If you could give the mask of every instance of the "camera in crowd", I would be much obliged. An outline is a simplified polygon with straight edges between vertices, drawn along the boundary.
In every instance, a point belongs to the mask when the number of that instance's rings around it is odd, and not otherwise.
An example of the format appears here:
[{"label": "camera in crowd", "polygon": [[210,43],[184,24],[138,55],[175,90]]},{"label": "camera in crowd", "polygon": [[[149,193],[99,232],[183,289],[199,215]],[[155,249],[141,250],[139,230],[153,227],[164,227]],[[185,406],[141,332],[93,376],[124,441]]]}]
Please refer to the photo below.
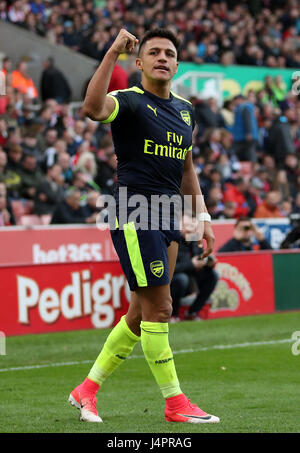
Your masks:
[{"label": "camera in crowd", "polygon": [[292,229],[287,235],[283,242],[281,243],[280,248],[281,249],[285,249],[300,248],[300,214],[296,213],[292,214],[290,214],[289,218]]}]

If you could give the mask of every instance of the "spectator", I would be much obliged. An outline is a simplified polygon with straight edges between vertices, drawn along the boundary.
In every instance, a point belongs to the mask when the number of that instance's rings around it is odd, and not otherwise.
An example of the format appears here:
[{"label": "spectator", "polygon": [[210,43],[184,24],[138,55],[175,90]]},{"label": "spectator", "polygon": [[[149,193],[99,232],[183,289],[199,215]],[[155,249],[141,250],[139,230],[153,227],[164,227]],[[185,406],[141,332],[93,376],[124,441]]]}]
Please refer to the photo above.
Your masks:
[{"label": "spectator", "polygon": [[278,76],[274,77],[272,88],[273,89],[274,101],[276,104],[277,106],[278,104],[280,105],[284,100],[287,94],[287,90],[285,85],[280,75],[276,75]]},{"label": "spectator", "polygon": [[6,185],[2,182],[0,182],[0,227],[5,226],[15,225],[15,220],[12,212],[11,207],[8,206],[7,197]]},{"label": "spectator", "polygon": [[93,181],[95,177],[97,172],[97,168],[95,156],[92,152],[83,152],[79,157],[77,164],[75,168],[75,171],[80,171],[85,174],[86,183],[87,182]]},{"label": "spectator", "polygon": [[40,86],[40,90],[42,101],[49,99],[54,99],[60,103],[69,102],[71,98],[72,92],[69,83],[61,71],[55,67],[54,61],[52,57],[49,57],[44,63],[44,69],[41,76]]},{"label": "spectator", "polygon": [[287,154],[284,160],[284,170],[285,168],[287,174],[287,178],[290,184],[294,187],[296,187],[298,183],[298,179],[300,174],[299,165],[299,159],[294,153],[291,153]]},{"label": "spectator", "polygon": [[8,149],[7,160],[7,169],[17,173],[20,168],[20,162],[22,158],[23,150],[21,146],[16,144],[15,145],[11,145]]},{"label": "spectator", "polygon": [[291,192],[290,190],[290,186],[288,182],[287,175],[286,171],[283,169],[279,169],[281,170],[278,170],[277,174],[273,182],[272,187],[275,190],[280,192],[281,194],[281,198],[284,199],[290,199]]},{"label": "spectator", "polygon": [[64,44],[72,49],[76,51],[79,50],[82,39],[79,32],[74,28],[74,24],[71,20],[67,20],[64,24],[64,30],[62,34],[63,44]]},{"label": "spectator", "polygon": [[233,234],[233,238],[227,241],[224,245],[220,247],[218,251],[219,253],[228,252],[241,252],[257,250],[262,250],[271,249],[271,247],[267,240],[265,239],[263,234],[256,226],[249,217],[243,216],[237,220],[235,225]]},{"label": "spectator", "polygon": [[[59,2],[28,1],[4,2],[0,1],[0,16],[5,20],[10,20],[8,14],[11,9],[11,18],[23,15],[23,20],[14,22],[19,25],[26,24],[32,32],[39,33],[45,27],[57,44],[61,44],[65,35],[65,22],[72,21],[74,37],[80,41],[80,51],[90,48],[95,52],[94,56],[100,61],[108,50],[119,25],[120,17],[124,17],[126,27],[139,37],[155,23],[161,26],[172,26],[182,42],[180,52],[185,60],[205,62],[214,57],[210,50],[214,49],[216,58],[226,65],[232,57],[228,53],[233,52],[235,63],[245,63],[257,65],[274,64],[274,59],[280,67],[299,67],[299,57],[295,46],[300,30],[293,25],[299,15],[299,10],[281,2],[263,7],[260,13],[246,1],[241,7],[226,2],[216,3],[199,3],[187,2],[183,10],[178,0],[172,0],[165,15],[154,11],[152,4],[144,1],[122,3],[122,10],[108,2],[107,8],[102,5],[96,10],[91,1]],[[271,188],[280,189],[283,201],[278,205],[281,215],[287,215],[290,210],[289,200],[295,205],[295,196],[300,190],[299,158],[300,142],[299,98],[287,91],[279,75],[267,74],[264,87],[257,92],[250,88],[244,100],[228,99],[221,107],[213,95],[201,101],[194,96],[191,100],[195,107],[199,131],[195,130],[196,141],[193,150],[193,161],[206,198],[210,192],[215,195],[206,200],[213,217],[223,216],[225,211],[221,204],[231,203],[230,190],[241,177],[246,179],[246,186],[242,191],[244,201],[240,204],[235,201],[237,207],[247,208],[237,215],[246,214],[251,217]],[[116,181],[116,161],[111,144],[109,126],[87,120],[80,109],[71,110],[69,103],[60,104],[53,98],[46,99],[38,113],[35,108],[36,99],[12,87],[12,63],[8,55],[3,62],[3,70],[6,75],[6,96],[0,99],[0,144],[7,154],[8,163],[4,171],[10,170],[19,174],[22,152],[14,151],[13,147],[22,146],[24,154],[34,154],[44,178],[48,167],[59,161],[64,168],[64,189],[72,185],[73,170],[86,152],[92,152],[97,161],[97,173],[88,169],[88,175],[79,172],[75,180],[84,196],[93,187],[102,186],[103,193],[113,193]],[[250,118],[253,112],[259,126],[258,141],[255,145],[257,163],[250,168],[239,161],[245,158],[238,150],[240,143],[232,133],[235,104],[249,105]],[[125,62],[130,81],[140,74],[133,66],[135,55],[129,56],[125,54],[120,58]],[[10,196],[19,197],[18,191],[9,191]],[[225,196],[219,201],[220,190],[225,191]],[[253,146],[245,140],[247,149]],[[66,155],[72,156],[72,164]],[[21,12],[13,16],[14,10]],[[123,88],[125,84],[114,88]]]},{"label": "spectator", "polygon": [[244,177],[240,177],[235,180],[235,184],[228,184],[226,189],[224,193],[223,202],[232,201],[235,205],[235,210],[234,217],[237,218],[248,215],[250,211],[250,205],[249,201],[251,200],[251,195],[249,198],[249,183]]},{"label": "spectator", "polygon": [[266,195],[266,197],[261,204],[257,208],[254,214],[255,219],[256,218],[279,218],[283,217],[279,209],[279,205],[281,201],[281,195],[279,191],[277,190],[270,190]]},{"label": "spectator", "polygon": [[114,67],[110,81],[108,89],[108,93],[109,92],[117,90],[124,89],[128,88],[128,77],[127,73],[120,64],[116,64]]},{"label": "spectator", "polygon": [[5,152],[0,148],[0,182],[4,182],[9,195],[13,195],[16,196],[21,183],[21,179],[19,175],[14,171],[7,169],[7,156]]},{"label": "spectator", "polygon": [[35,14],[29,11],[26,15],[24,20],[20,25],[27,30],[37,34],[43,37],[46,33],[46,30],[44,25],[42,21],[38,20],[38,19]]},{"label": "spectator", "polygon": [[46,177],[39,184],[36,189],[34,208],[35,214],[39,215],[52,214],[57,204],[63,200],[64,196],[64,192],[62,187],[63,181],[62,171],[60,165],[54,164],[47,169]]},{"label": "spectator", "polygon": [[36,99],[38,96],[38,92],[35,86],[33,81],[28,74],[27,69],[27,63],[24,61],[20,61],[17,67],[17,69],[12,72],[12,87],[18,90],[20,93],[25,94],[31,99]]},{"label": "spectator", "polygon": [[221,154],[222,150],[221,139],[221,134],[220,129],[214,128],[216,129],[210,128],[208,129],[207,129],[203,135],[203,143],[200,144],[201,153],[205,158],[207,160],[212,162],[217,160]]},{"label": "spectator", "polygon": [[256,150],[258,137],[258,126],[255,114],[254,105],[246,100],[244,96],[238,95],[235,99],[235,114],[234,123],[232,129],[234,140],[234,146],[236,154],[240,161],[250,161],[254,164],[257,160]]},{"label": "spectator", "polygon": [[232,164],[227,154],[223,153],[218,157],[215,168],[219,173],[221,175],[222,181],[229,182],[232,178],[233,171]]},{"label": "spectator", "polygon": [[9,9],[8,14],[8,19],[12,22],[16,24],[21,24],[25,21],[26,14],[29,10],[29,5],[25,2],[21,0],[15,0]]},{"label": "spectator", "polygon": [[218,276],[214,269],[217,260],[213,256],[208,260],[200,260],[200,256],[202,252],[199,248],[196,241],[188,241],[189,235],[193,233],[194,229],[194,224],[191,218],[184,216],[181,226],[181,240],[179,246],[178,255],[173,278],[171,284],[171,294],[173,301],[173,308],[172,321],[178,321],[178,315],[180,304],[180,299],[188,294],[192,282],[195,283],[197,295],[185,316],[185,320],[200,320],[198,313],[201,310],[208,300],[216,285],[218,280]]},{"label": "spectator", "polygon": [[200,173],[200,184],[202,193],[205,199],[208,197],[208,194],[211,187],[213,183],[211,178],[211,174],[214,170],[214,166],[212,162],[206,161],[205,162]]},{"label": "spectator", "polygon": [[29,154],[34,155],[38,162],[42,161],[43,157],[43,156],[38,146],[37,141],[37,137],[30,133],[24,133],[23,135],[23,139],[21,145],[23,152],[23,154]]},{"label": "spectator", "polygon": [[222,212],[224,208],[224,204],[222,203],[223,195],[221,188],[221,187],[216,184],[212,185],[209,191],[207,202],[209,204],[213,203],[215,206],[215,208],[212,215],[215,219],[215,217],[218,213]]},{"label": "spectator", "polygon": [[295,197],[295,199],[292,211],[293,214],[300,214],[300,192],[298,192]]},{"label": "spectator", "polygon": [[223,105],[222,109],[221,110],[221,114],[227,127],[229,126],[230,128],[234,123],[234,102],[231,100],[226,100]]},{"label": "spectator", "polygon": [[80,191],[81,195],[86,195],[88,189],[85,175],[82,171],[78,170],[73,172],[73,181],[72,186]]},{"label": "spectator", "polygon": [[91,217],[95,218],[95,222],[98,214],[101,208],[104,207],[104,204],[100,194],[96,190],[92,190],[87,193],[86,200],[86,204],[84,207],[84,211],[87,218]]},{"label": "spectator", "polygon": [[213,97],[209,97],[206,101],[198,102],[194,103],[196,123],[199,129],[199,134],[201,135],[205,129],[210,128],[216,128],[225,127],[225,123],[223,117],[219,111],[217,104],[217,100]]},{"label": "spectator", "polygon": [[228,201],[224,203],[223,210],[220,211],[213,216],[214,219],[221,220],[233,219],[234,217],[235,210],[235,206],[234,202],[230,201]]},{"label": "spectator", "polygon": [[62,174],[64,181],[65,185],[71,185],[73,180],[73,173],[71,165],[71,159],[68,153],[67,152],[63,152],[58,155],[57,163],[60,166],[62,170]]},{"label": "spectator", "polygon": [[81,192],[77,189],[69,189],[66,193],[65,200],[60,203],[55,207],[52,218],[51,224],[66,224],[95,223],[95,216],[86,217],[84,209],[80,204],[81,202]]},{"label": "spectator", "polygon": [[19,192],[21,197],[28,199],[33,199],[35,198],[37,186],[39,185],[43,178],[43,174],[37,164],[37,160],[35,156],[31,154],[27,154],[25,153],[22,158],[21,167],[19,171],[19,175],[21,179],[21,184]]},{"label": "spectator", "polygon": [[[108,34],[107,32],[98,30],[94,31],[82,39],[80,46],[80,52],[86,55],[91,58],[101,61],[105,54],[108,49],[108,45],[106,41]],[[83,99],[85,96],[85,94],[87,83],[85,83],[85,87],[83,95]]]},{"label": "spectator", "polygon": [[95,181],[100,188],[103,194],[108,194],[113,195],[115,189],[116,183],[116,177],[117,161],[116,156],[114,152],[106,153],[106,160],[101,161],[99,162],[97,174],[95,178]]},{"label": "spectator", "polygon": [[272,155],[273,155],[277,165],[284,160],[287,155],[295,152],[291,132],[290,126],[287,114],[286,115],[287,109],[284,114],[277,117],[274,121],[269,131],[267,143],[267,151]]},{"label": "spectator", "polygon": [[5,146],[7,142],[8,134],[7,125],[6,121],[0,118],[0,146]]},{"label": "spectator", "polygon": [[[177,0],[169,2],[164,6],[161,1],[155,3],[142,0],[137,1],[129,0],[122,3],[81,1],[69,2],[50,2],[14,0],[0,3],[0,17],[19,25],[26,22],[30,30],[40,33],[44,26],[47,30],[46,36],[52,43],[68,45],[99,61],[103,58],[119,28],[121,19],[127,29],[140,39],[144,32],[151,27],[171,27],[181,41],[180,60],[199,63],[208,62],[212,63],[219,62],[224,65],[235,63],[245,65],[300,68],[300,57],[297,48],[297,40],[299,33],[299,9],[290,2],[263,2],[263,7],[256,8],[259,2],[243,2],[242,6],[231,1],[213,2],[184,2]],[[276,103],[278,96],[283,95],[280,83],[274,87],[272,82],[266,88],[270,87],[272,99]],[[35,23],[31,17],[36,16]]]},{"label": "spectator", "polygon": [[292,212],[292,204],[290,200],[284,199],[286,200],[282,200],[279,206],[279,210],[283,217],[289,217]]},{"label": "spectator", "polygon": [[46,8],[44,4],[43,0],[36,0],[30,2],[30,8],[31,12],[35,15],[42,16],[40,17],[44,20],[46,20],[46,16],[45,12]]}]

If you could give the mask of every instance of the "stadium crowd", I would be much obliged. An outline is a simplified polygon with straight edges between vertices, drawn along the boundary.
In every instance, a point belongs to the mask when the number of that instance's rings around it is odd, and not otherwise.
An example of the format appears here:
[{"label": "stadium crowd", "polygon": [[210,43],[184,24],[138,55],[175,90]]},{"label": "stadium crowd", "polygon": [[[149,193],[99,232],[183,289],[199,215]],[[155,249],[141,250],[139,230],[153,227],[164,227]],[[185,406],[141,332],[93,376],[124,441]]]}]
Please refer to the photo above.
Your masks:
[{"label": "stadium crowd", "polygon": [[101,60],[114,39],[119,29],[124,27],[139,38],[150,28],[167,27],[174,31],[182,43],[179,54],[180,60],[201,63],[237,64],[274,67],[300,67],[300,14],[298,0],[254,0],[250,2],[233,0],[118,0],[65,0],[61,1],[49,0],[17,0],[9,1],[0,0],[0,17],[48,39],[55,44],[62,44],[96,59]]},{"label": "stadium crowd", "polygon": [[[22,61],[14,68],[8,55],[2,62],[7,84],[6,96],[0,96],[0,226],[25,222],[26,213],[37,215],[40,223],[94,223],[97,215],[96,201],[99,193],[112,195],[116,182],[116,161],[109,126],[85,118],[80,110],[70,110],[70,86],[51,59],[46,60],[39,88],[35,86],[27,72],[27,63]],[[257,92],[250,90],[245,97],[241,95],[226,100],[220,109],[214,96],[207,99],[191,98],[195,111],[196,124],[193,153],[194,161],[208,209],[214,219],[223,219],[245,217],[288,217],[292,212],[300,214],[300,101],[282,81],[280,75],[274,78],[266,76],[263,88]],[[116,33],[121,22],[131,31],[140,37],[149,26],[170,25],[182,39],[181,60],[189,60],[190,43],[194,42],[197,48],[196,61],[207,61],[207,54],[214,45],[212,54],[222,60],[226,46],[241,43],[241,52],[234,50],[234,63],[259,64],[249,58],[248,47],[263,45],[262,63],[270,66],[269,38],[274,42],[280,41],[275,66],[299,66],[299,49],[290,52],[295,42],[299,42],[299,12],[295,2],[253,2],[251,9],[246,2],[220,2],[188,1],[182,10],[179,1],[170,0],[167,14],[158,13],[162,3],[142,0],[118,2],[46,1],[24,1],[5,2],[0,0],[0,17],[24,26],[59,43],[63,43],[82,51],[83,45],[98,52],[92,55],[100,60]],[[70,20],[80,39],[65,41]],[[119,88],[135,83],[128,76]],[[285,64],[279,65],[279,57],[285,55]],[[97,33],[93,47],[89,37]],[[241,26],[243,17],[249,26]],[[28,27],[28,22],[37,25]]]}]

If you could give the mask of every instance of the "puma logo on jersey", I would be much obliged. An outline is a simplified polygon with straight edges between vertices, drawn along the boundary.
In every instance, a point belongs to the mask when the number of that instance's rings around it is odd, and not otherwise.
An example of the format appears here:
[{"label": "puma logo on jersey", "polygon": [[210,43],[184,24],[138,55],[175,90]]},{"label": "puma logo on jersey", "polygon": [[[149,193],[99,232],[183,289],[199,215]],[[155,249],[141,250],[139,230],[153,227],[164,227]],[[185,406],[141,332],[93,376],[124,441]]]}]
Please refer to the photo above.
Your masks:
[{"label": "puma logo on jersey", "polygon": [[147,107],[153,111],[156,117],[157,117],[157,110],[156,112],[157,108],[153,108],[151,105],[147,104]]}]

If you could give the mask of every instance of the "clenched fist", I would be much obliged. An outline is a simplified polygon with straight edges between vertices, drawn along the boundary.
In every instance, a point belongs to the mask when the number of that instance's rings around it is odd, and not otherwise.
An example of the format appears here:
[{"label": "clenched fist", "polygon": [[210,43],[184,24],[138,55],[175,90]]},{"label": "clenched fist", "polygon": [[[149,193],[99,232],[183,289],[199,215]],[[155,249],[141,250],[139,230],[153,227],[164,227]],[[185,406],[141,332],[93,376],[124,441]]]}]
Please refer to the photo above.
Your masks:
[{"label": "clenched fist", "polygon": [[138,43],[138,39],[133,35],[126,30],[125,29],[121,29],[118,35],[112,45],[110,49],[110,50],[119,54],[123,53],[126,51],[132,52],[135,47]]}]

